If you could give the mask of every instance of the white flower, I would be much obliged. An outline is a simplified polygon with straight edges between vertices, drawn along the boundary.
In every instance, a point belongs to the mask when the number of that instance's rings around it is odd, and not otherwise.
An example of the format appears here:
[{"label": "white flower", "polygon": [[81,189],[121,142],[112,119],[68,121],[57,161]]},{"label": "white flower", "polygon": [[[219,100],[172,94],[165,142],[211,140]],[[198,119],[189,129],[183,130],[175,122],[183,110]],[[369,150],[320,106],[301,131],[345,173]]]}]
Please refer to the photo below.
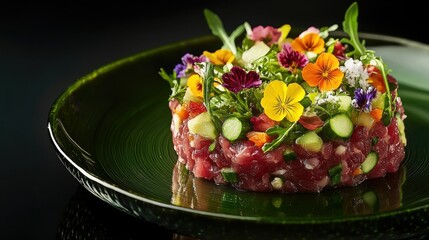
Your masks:
[{"label": "white flower", "polygon": [[348,84],[353,87],[359,87],[365,89],[366,89],[368,85],[367,81],[368,77],[368,73],[366,69],[363,66],[362,62],[360,60],[352,59],[354,58],[350,58],[345,61],[344,66],[340,66],[340,70],[345,73],[345,77],[347,81]]},{"label": "white flower", "polygon": [[339,98],[338,97],[333,95],[335,93],[332,91],[326,91],[328,92],[324,92],[320,93],[316,96],[314,102],[315,100],[316,105],[320,105],[328,102],[331,103],[337,103],[339,102]]}]

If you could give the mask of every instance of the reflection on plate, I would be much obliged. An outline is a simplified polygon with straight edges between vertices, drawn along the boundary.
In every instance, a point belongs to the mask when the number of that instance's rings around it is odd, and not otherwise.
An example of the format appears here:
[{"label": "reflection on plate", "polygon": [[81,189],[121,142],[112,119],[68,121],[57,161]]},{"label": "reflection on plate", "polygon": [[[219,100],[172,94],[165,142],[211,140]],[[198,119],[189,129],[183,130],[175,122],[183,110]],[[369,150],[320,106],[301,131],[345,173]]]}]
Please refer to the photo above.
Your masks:
[{"label": "reflection on plate", "polygon": [[48,129],[51,139],[60,159],[73,176],[90,192],[112,206],[138,218],[157,224],[183,235],[207,239],[215,239],[231,237],[235,239],[280,239],[299,237],[347,238],[400,239],[424,235],[429,232],[429,161],[427,134],[429,130],[429,90],[427,65],[416,69],[413,59],[419,59],[419,65],[429,64],[429,47],[406,40],[371,34],[362,34],[368,47],[380,54],[389,66],[400,83],[399,91],[408,117],[405,121],[408,141],[404,163],[399,172],[388,176],[384,179],[375,179],[355,188],[334,189],[319,193],[290,194],[282,195],[258,193],[239,192],[225,186],[217,186],[210,182],[193,178],[175,169],[177,157],[173,149],[169,126],[171,117],[167,101],[170,91],[167,83],[158,76],[159,68],[171,69],[185,52],[196,53],[206,50],[214,51],[219,42],[212,36],[199,38],[140,53],[121,60],[99,69],[79,80],[62,93],[53,105],[49,115]]},{"label": "reflection on plate", "polygon": [[113,240],[118,239],[147,239],[149,235],[154,236],[158,239],[183,240],[197,240],[196,238],[192,238],[177,234],[167,230],[154,223],[144,221],[119,211],[113,208],[108,204],[96,198],[88,191],[82,187],[78,187],[76,191],[69,201],[65,209],[57,230],[56,239],[60,240],[69,239],[109,239]]}]

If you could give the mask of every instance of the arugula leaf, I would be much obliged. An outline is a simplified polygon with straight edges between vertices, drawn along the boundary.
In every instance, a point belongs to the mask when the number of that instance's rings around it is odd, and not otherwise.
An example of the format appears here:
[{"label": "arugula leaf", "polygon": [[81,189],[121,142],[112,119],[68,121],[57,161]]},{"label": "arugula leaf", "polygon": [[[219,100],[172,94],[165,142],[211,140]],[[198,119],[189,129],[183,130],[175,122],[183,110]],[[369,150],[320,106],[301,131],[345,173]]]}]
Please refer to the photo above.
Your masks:
[{"label": "arugula leaf", "polygon": [[208,25],[212,32],[212,34],[220,38],[220,39],[223,43],[225,48],[229,49],[234,55],[237,53],[237,49],[235,43],[235,39],[245,31],[244,25],[242,25],[238,26],[233,32],[230,37],[225,30],[222,22],[218,15],[211,11],[212,10],[204,9],[204,14]]},{"label": "arugula leaf", "polygon": [[354,54],[359,56],[364,55],[365,51],[365,47],[361,43],[359,39],[358,32],[358,7],[357,2],[353,2],[346,11],[345,18],[342,24],[343,24],[343,31],[347,33],[348,34],[350,39],[346,41],[351,45],[354,47]]},{"label": "arugula leaf", "polygon": [[283,129],[276,127],[278,128],[272,129],[267,129],[267,134],[268,132],[272,133],[276,132],[277,133],[281,133],[276,139],[271,142],[267,143],[266,143],[262,146],[262,150],[265,152],[267,152],[276,148],[284,141],[292,129],[296,124],[298,122],[293,122],[291,126],[287,129]]}]

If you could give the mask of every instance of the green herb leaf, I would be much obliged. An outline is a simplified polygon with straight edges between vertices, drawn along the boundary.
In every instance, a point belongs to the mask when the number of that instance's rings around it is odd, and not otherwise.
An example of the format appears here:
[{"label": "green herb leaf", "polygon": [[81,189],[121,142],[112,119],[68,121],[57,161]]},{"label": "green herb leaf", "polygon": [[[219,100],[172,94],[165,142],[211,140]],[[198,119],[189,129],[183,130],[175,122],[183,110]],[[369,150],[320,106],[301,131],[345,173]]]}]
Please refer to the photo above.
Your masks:
[{"label": "green herb leaf", "polygon": [[[262,150],[265,152],[267,152],[276,148],[285,140],[291,130],[296,124],[298,122],[293,122],[291,126],[287,129],[280,135],[274,140],[272,142],[266,143],[262,146]],[[273,129],[273,131],[276,130],[280,130],[278,129]]]},{"label": "green herb leaf", "polygon": [[171,93],[170,96],[168,100],[175,98],[181,101],[186,91],[186,86],[182,86],[176,76],[176,72],[172,71],[174,72],[170,75],[162,68],[161,67],[159,74],[161,77],[169,83],[171,89]]},{"label": "green herb leaf", "polygon": [[361,43],[359,39],[358,32],[358,6],[357,2],[353,2],[349,7],[346,12],[344,21],[343,22],[343,31],[347,33],[349,36],[350,40],[349,44],[351,44],[354,48],[354,52],[359,56],[363,55],[365,52],[365,48]]},{"label": "green herb leaf", "polygon": [[212,87],[214,82],[214,65],[210,63],[204,63],[203,67],[204,69],[204,81],[203,79],[204,85],[203,90],[204,102],[204,106],[205,104],[207,110],[210,115],[213,122],[215,126],[218,131],[221,131],[221,124],[219,121],[219,119],[214,116],[210,102],[211,98]]},{"label": "green herb leaf", "polygon": [[394,112],[392,110],[392,98],[388,82],[386,70],[385,70],[383,62],[379,59],[373,59],[375,60],[380,71],[383,77],[384,83],[386,87],[386,95],[384,107],[382,115],[382,121],[385,126],[389,125],[393,116]]},{"label": "green herb leaf", "polygon": [[235,29],[231,35],[232,36],[228,36],[227,32],[225,30],[222,22],[218,15],[211,11],[212,10],[204,9],[204,14],[208,25],[212,32],[212,34],[220,38],[220,39],[223,43],[225,48],[229,49],[234,55],[237,53],[237,49],[235,43],[235,39],[244,32],[244,25],[241,25]]}]

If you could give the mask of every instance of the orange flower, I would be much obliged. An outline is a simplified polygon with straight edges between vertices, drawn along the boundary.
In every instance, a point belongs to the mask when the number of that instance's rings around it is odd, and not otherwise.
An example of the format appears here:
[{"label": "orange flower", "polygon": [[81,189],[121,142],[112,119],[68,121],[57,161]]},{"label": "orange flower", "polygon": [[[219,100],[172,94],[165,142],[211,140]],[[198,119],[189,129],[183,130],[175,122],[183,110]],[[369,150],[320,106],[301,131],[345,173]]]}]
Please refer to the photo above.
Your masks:
[{"label": "orange flower", "polygon": [[372,65],[368,65],[367,70],[369,74],[368,83],[369,83],[374,86],[377,90],[383,93],[386,92],[386,87],[385,85],[383,76],[378,68]]},{"label": "orange flower", "polygon": [[318,86],[321,91],[329,91],[337,89],[341,83],[343,78],[344,74],[339,68],[339,62],[337,58],[333,54],[329,53],[323,53],[318,56],[315,63],[309,63],[303,68],[302,73],[303,78],[311,87]]},{"label": "orange flower", "polygon": [[235,57],[233,53],[229,50],[225,49],[219,49],[213,53],[206,51],[203,52],[203,55],[207,57],[210,61],[211,62],[216,65],[224,65],[228,63],[232,63],[234,61]]},{"label": "orange flower", "polygon": [[309,33],[300,38],[296,38],[291,42],[292,49],[301,53],[310,52],[312,52],[316,54],[319,54],[323,52],[325,43],[323,39],[321,38],[319,34],[315,33]]}]

